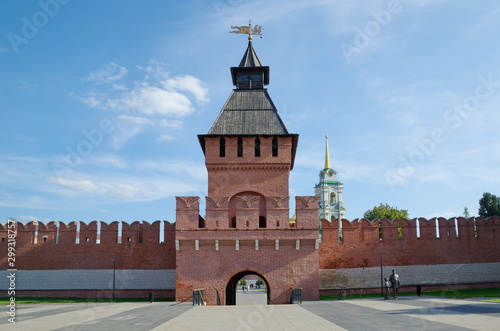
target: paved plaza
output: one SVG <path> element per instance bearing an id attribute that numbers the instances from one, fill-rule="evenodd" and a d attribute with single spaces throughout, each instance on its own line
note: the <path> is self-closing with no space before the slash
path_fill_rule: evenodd
<path id="1" fill-rule="evenodd" d="M 471 300 L 455 300 L 424 296 L 420 297 L 402 297 L 398 300 L 366 299 L 357 299 L 341 301 L 309 301 L 299 305 L 266 305 L 261 302 L 267 297 L 258 291 L 251 291 L 245 294 L 237 293 L 237 306 L 218 306 L 194 307 L 189 303 L 162 302 L 148 303 L 64 304 L 21 305 L 17 307 L 16 324 L 9 323 L 5 315 L 0 322 L 0 329 L 5 330 L 135 330 L 219 330 L 387 330 L 498 330 L 500 325 L 500 303 Z"/>

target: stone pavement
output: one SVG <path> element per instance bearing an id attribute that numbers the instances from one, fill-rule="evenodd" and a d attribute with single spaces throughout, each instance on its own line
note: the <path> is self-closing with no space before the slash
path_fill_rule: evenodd
<path id="1" fill-rule="evenodd" d="M 152 303 L 76 304 L 21 305 L 16 307 L 16 324 L 8 323 L 6 313 L 0 320 L 0 329 L 5 330 L 176 330 L 186 331 L 193 330 L 376 330 L 498 330 L 500 326 L 500 303 L 471 300 L 455 300 L 424 296 L 420 297 L 402 297 L 398 300 L 366 299 L 357 299 L 341 301 L 309 301 L 299 305 L 250 305 L 256 300 L 261 300 L 265 295 L 251 292 L 244 295 L 238 293 L 237 303 L 248 305 L 194 307 L 189 303 L 158 302 Z"/>

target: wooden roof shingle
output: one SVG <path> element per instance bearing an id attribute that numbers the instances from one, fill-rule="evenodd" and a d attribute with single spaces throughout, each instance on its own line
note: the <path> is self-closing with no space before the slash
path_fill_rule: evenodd
<path id="1" fill-rule="evenodd" d="M 233 90 L 226 103 L 208 133 L 208 135 L 287 135 L 289 134 L 276 109 L 269 95 L 266 90 Z"/>

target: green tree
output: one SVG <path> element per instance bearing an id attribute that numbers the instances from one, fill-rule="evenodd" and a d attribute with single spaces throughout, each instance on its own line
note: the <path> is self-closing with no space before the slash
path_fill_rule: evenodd
<path id="1" fill-rule="evenodd" d="M 463 214 L 464 218 L 468 219 L 469 217 L 470 219 L 470 214 L 468 209 L 465 205 L 464 208 Z"/>
<path id="2" fill-rule="evenodd" d="M 479 201 L 479 209 L 478 213 L 480 217 L 485 217 L 483 218 L 494 216 L 500 216 L 500 197 L 498 197 L 490 193 L 485 192 L 482 197 Z"/>
<path id="3" fill-rule="evenodd" d="M 380 219 L 385 218 L 389 220 L 400 218 L 404 218 L 408 219 L 409 218 L 407 210 L 400 210 L 396 207 L 392 207 L 387 204 L 382 203 L 378 206 L 376 206 L 372 209 L 366 211 L 363 215 L 363 217 L 369 220 Z"/>

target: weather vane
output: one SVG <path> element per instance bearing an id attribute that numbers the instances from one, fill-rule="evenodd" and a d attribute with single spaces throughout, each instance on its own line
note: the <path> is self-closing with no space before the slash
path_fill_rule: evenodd
<path id="1" fill-rule="evenodd" d="M 256 25 L 252 28 L 251 20 L 249 20 L 249 22 L 248 26 L 231 26 L 231 29 L 235 29 L 237 30 L 229 31 L 229 33 L 244 34 L 248 34 L 248 40 L 253 40 L 252 36 L 255 35 L 260 35 L 262 39 L 262 26 Z"/>

